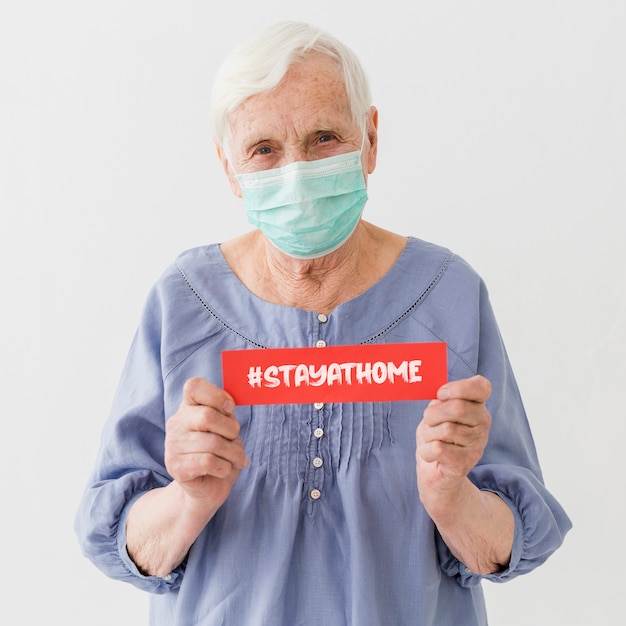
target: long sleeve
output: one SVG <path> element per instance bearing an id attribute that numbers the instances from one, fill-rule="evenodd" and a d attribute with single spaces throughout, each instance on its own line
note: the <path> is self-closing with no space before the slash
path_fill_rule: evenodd
<path id="1" fill-rule="evenodd" d="M 476 300 L 478 310 L 476 336 L 478 343 L 470 357 L 466 356 L 470 375 L 480 374 L 491 380 L 493 392 L 487 403 L 492 419 L 488 445 L 480 462 L 470 473 L 469 479 L 481 489 L 494 492 L 504 499 L 512 510 L 516 522 L 512 554 L 508 567 L 503 571 L 487 576 L 476 576 L 453 556 L 438 535 L 438 551 L 443 571 L 465 586 L 476 585 L 482 578 L 502 582 L 531 571 L 545 561 L 562 543 L 571 523 L 563 508 L 545 486 L 534 442 L 517 384 L 495 318 L 484 283 L 480 279 L 476 286 L 479 296 Z"/>
<path id="2" fill-rule="evenodd" d="M 183 567 L 174 572 L 168 580 L 143 576 L 137 569 L 126 552 L 125 520 L 129 509 L 135 499 L 151 489 L 165 485 L 171 480 L 165 469 L 163 459 L 164 424 L 163 379 L 160 354 L 161 336 L 161 306 L 158 293 L 155 289 L 147 300 L 140 324 L 132 342 L 115 396 L 108 420 L 103 431 L 100 450 L 91 476 L 75 518 L 75 528 L 83 554 L 92 561 L 108 576 L 130 582 L 145 590 L 158 593 L 177 587 Z"/>

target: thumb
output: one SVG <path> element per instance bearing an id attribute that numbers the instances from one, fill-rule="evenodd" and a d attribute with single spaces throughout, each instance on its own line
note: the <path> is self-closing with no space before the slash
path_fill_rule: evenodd
<path id="1" fill-rule="evenodd" d="M 491 394 L 491 384 L 488 379 L 480 375 L 472 376 L 474 377 L 449 382 L 443 385 L 437 392 L 437 399 L 443 401 L 453 399 L 460 399 L 474 402 L 483 403 L 487 401 Z"/>
<path id="2" fill-rule="evenodd" d="M 182 403 L 188 406 L 208 406 L 216 409 L 227 415 L 231 415 L 234 412 L 235 404 L 231 396 L 226 392 L 212 383 L 201 377 L 193 377 L 186 381 L 183 388 L 183 396 Z"/>

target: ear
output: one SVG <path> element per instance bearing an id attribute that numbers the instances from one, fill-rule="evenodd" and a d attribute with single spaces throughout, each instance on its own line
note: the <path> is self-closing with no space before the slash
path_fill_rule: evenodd
<path id="1" fill-rule="evenodd" d="M 231 189 L 236 196 L 240 198 L 244 196 L 243 195 L 240 186 L 234 176 L 231 168 L 229 162 L 227 155 L 223 147 L 214 139 L 214 144 L 215 142 L 218 157 L 222 164 L 225 173 L 229 181 Z"/>
<path id="2" fill-rule="evenodd" d="M 369 112 L 366 130 L 369 142 L 369 147 L 367 151 L 367 167 L 368 174 L 371 174 L 375 169 L 377 157 L 378 133 L 378 112 L 375 106 L 371 106 Z"/>

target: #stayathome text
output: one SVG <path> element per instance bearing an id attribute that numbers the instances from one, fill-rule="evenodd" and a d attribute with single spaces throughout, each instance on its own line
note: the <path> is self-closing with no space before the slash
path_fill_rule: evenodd
<path id="1" fill-rule="evenodd" d="M 322 364 L 317 369 L 315 365 L 297 364 L 271 365 L 264 369 L 260 366 L 250 366 L 248 377 L 248 384 L 252 387 L 260 387 L 264 386 L 272 388 L 282 385 L 286 387 L 308 385 L 319 387 L 325 385 L 343 384 L 347 385 L 358 384 L 383 384 L 387 382 L 394 383 L 399 376 L 404 382 L 414 383 L 423 381 L 419 371 L 422 360 L 405 361 L 397 365 L 392 362 L 355 362 Z"/>

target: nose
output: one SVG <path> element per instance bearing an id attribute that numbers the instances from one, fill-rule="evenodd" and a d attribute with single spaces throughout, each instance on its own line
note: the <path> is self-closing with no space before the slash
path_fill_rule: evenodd
<path id="1" fill-rule="evenodd" d="M 292 163 L 313 160 L 314 156 L 305 147 L 296 145 L 290 145 L 285 148 L 277 166 L 279 167 L 283 167 Z"/>

